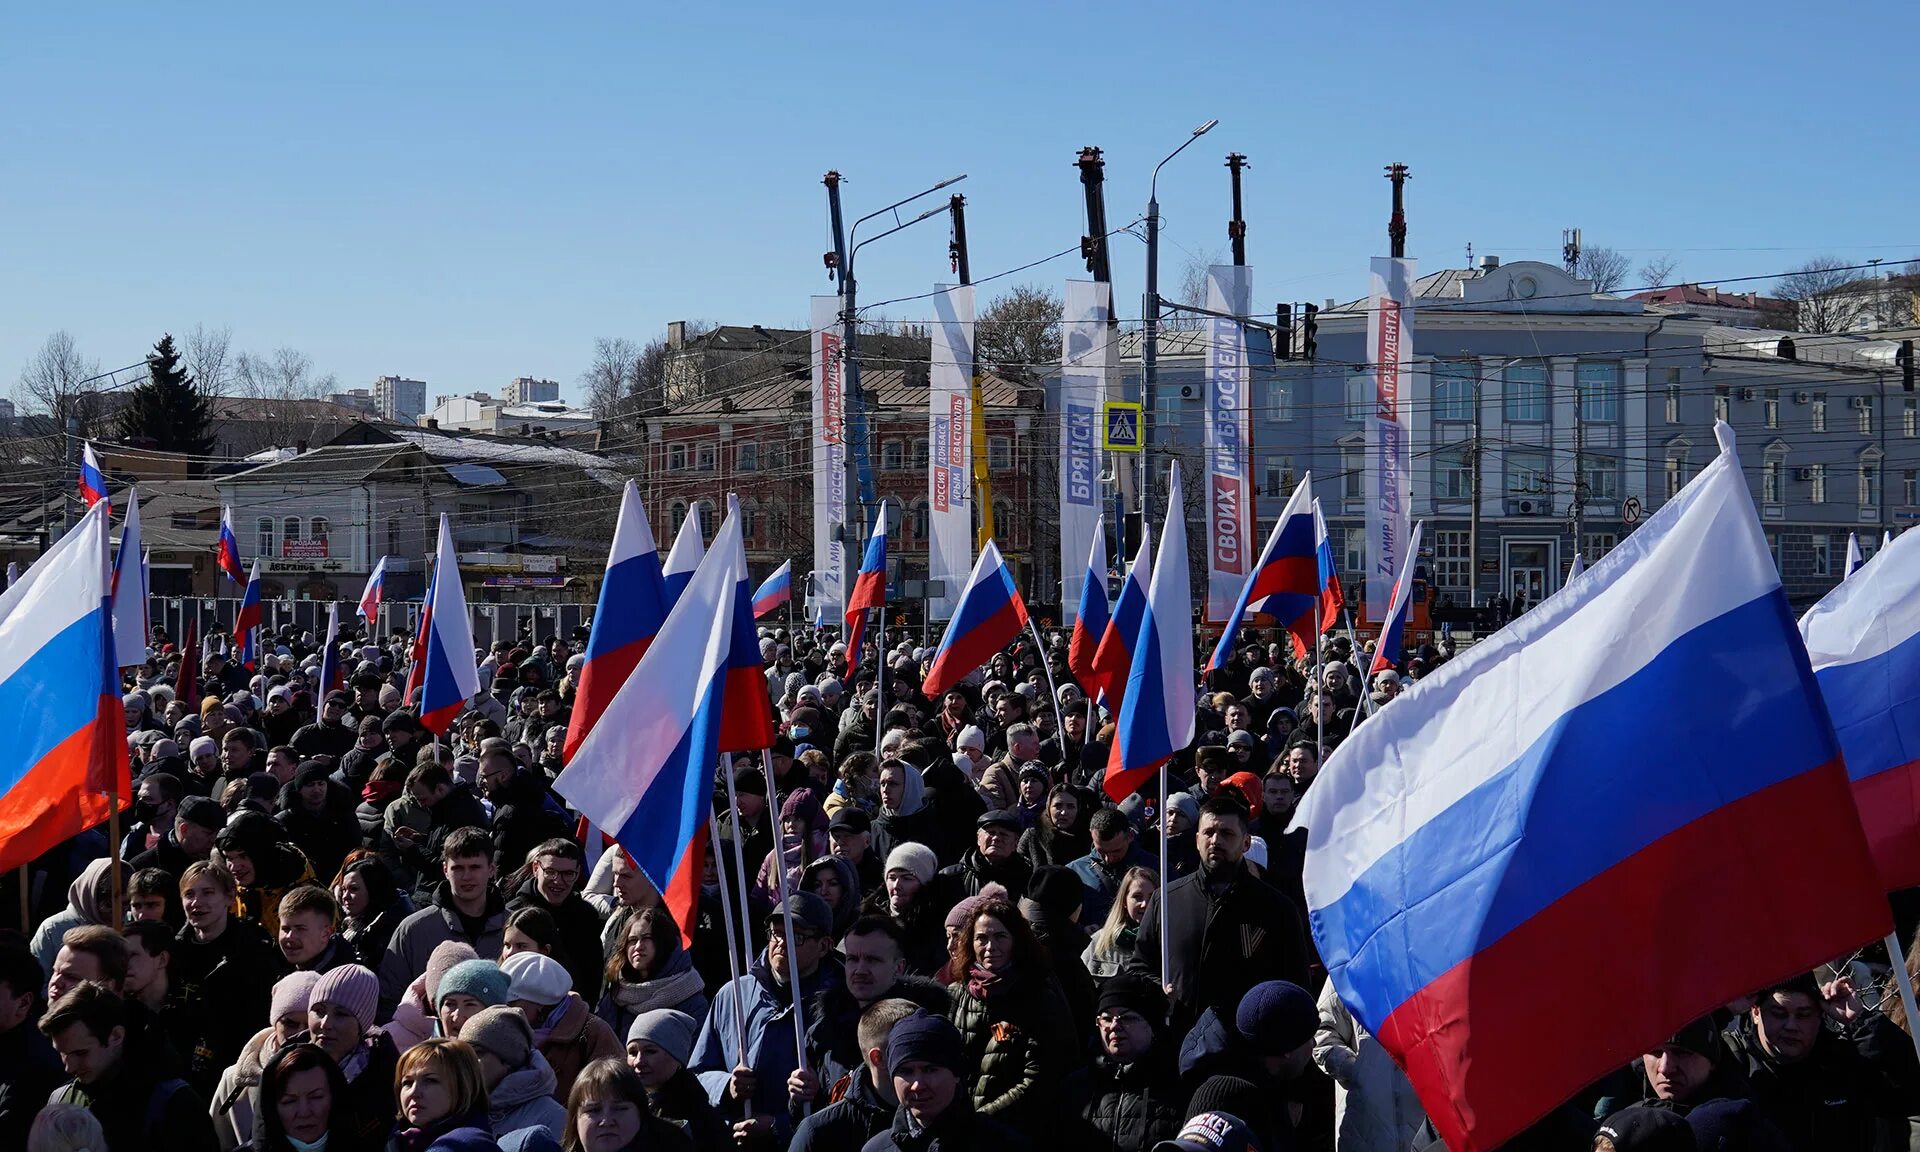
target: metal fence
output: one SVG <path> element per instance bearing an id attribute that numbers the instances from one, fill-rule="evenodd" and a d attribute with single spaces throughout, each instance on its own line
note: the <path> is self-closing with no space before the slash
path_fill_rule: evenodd
<path id="1" fill-rule="evenodd" d="M 591 621 L 593 605 L 567 603 L 550 605 L 528 604 L 468 604 L 468 612 L 476 645 L 485 648 L 498 639 L 514 640 L 530 634 L 540 640 L 556 634 L 568 638 Z M 232 630 L 240 602 L 237 598 L 175 597 L 150 597 L 150 621 L 177 641 L 183 636 L 188 620 L 197 618 L 199 634 Z M 285 624 L 321 637 L 327 627 L 328 602 L 309 600 L 268 600 L 263 602 L 263 627 L 276 632 Z M 382 603 L 379 612 L 380 635 L 412 628 L 420 608 L 417 602 Z M 343 632 L 361 624 L 356 601 L 338 603 Z"/>

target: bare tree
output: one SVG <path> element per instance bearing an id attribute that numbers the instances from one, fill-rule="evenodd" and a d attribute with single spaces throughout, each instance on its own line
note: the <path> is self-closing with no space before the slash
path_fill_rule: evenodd
<path id="1" fill-rule="evenodd" d="M 581 375 L 580 382 L 586 390 L 589 406 L 597 418 L 607 419 L 616 415 L 623 399 L 632 391 L 633 374 L 641 349 L 625 337 L 601 337 L 596 339 L 593 356 L 589 366 Z"/>
<path id="2" fill-rule="evenodd" d="M 1221 262 L 1222 254 L 1216 249 L 1203 255 L 1190 257 L 1183 267 L 1178 289 L 1171 295 L 1164 296 L 1167 301 L 1206 308 L 1209 268 Z M 1166 330 L 1177 331 L 1198 330 L 1204 326 L 1205 318 L 1195 314 L 1176 311 L 1164 311 L 1164 305 L 1159 327 Z"/>
<path id="3" fill-rule="evenodd" d="M 1595 292 L 1609 293 L 1624 284 L 1630 269 L 1630 262 L 1624 254 L 1607 247 L 1596 246 L 1584 249 L 1581 253 L 1577 274 L 1582 278 L 1592 281 Z"/>
<path id="4" fill-rule="evenodd" d="M 983 368 L 1009 381 L 1032 384 L 1060 365 L 1063 301 L 1048 288 L 1035 285 L 1022 285 L 1011 288 L 993 300 L 977 316 L 975 328 L 975 360 Z"/>
<path id="5" fill-rule="evenodd" d="M 226 326 L 213 328 L 197 324 L 181 341 L 181 357 L 183 365 L 199 386 L 203 394 L 210 396 L 224 395 L 233 386 L 236 366 L 231 353 L 231 329 Z"/>
<path id="6" fill-rule="evenodd" d="M 264 400 L 322 400 L 338 387 L 335 375 L 317 373 L 309 356 L 295 349 L 282 347 L 265 356 L 242 352 L 235 360 L 231 378 L 241 395 Z"/>
<path id="7" fill-rule="evenodd" d="M 1636 274 L 1642 286 L 1647 289 L 1670 286 L 1674 275 L 1679 265 L 1679 259 L 1664 253 L 1663 255 L 1646 259 Z"/>
<path id="8" fill-rule="evenodd" d="M 57 427 L 71 419 L 77 421 L 83 435 L 99 415 L 101 406 L 96 393 L 82 391 L 80 382 L 99 374 L 99 362 L 80 353 L 71 334 L 62 329 L 48 336 L 23 370 L 16 388 L 16 396 L 22 408 L 40 411 L 54 418 Z"/>
<path id="9" fill-rule="evenodd" d="M 1797 311 L 1797 326 L 1802 332 L 1833 333 L 1851 331 L 1874 312 L 1877 300 L 1865 278 L 1837 257 L 1823 256 L 1809 261 L 1777 281 L 1775 295 L 1794 304 Z"/>

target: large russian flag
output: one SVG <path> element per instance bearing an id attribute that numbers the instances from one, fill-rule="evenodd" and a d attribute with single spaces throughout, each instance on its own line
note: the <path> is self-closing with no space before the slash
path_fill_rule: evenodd
<path id="1" fill-rule="evenodd" d="M 234 645 L 238 662 L 250 671 L 255 668 L 257 661 L 257 630 L 262 620 L 261 559 L 256 557 L 236 614 L 234 630 Z"/>
<path id="2" fill-rule="evenodd" d="M 1085 575 L 1068 648 L 1068 667 L 1089 693 L 1094 693 L 1095 657 L 1110 620 L 1110 608 L 1107 596 L 1107 568 L 1103 517 L 1096 517 Z"/>
<path id="3" fill-rule="evenodd" d="M 1028 610 L 994 541 L 989 540 L 983 547 L 930 665 L 921 689 L 929 699 L 939 697 L 1016 638 L 1028 627 Z"/>
<path id="4" fill-rule="evenodd" d="M 0 871 L 11 871 L 109 816 L 108 792 L 127 800 L 131 794 L 123 710 L 119 691 L 109 605 L 109 509 L 104 500 L 94 506 L 0 598 L 0 746 L 8 750 L 0 769 Z"/>
<path id="5" fill-rule="evenodd" d="M 424 670 L 420 692 L 420 718 L 424 726 L 437 735 L 444 735 L 470 700 L 480 692 L 472 633 L 447 514 L 441 513 L 433 581 L 421 628 L 426 638 Z"/>
<path id="6" fill-rule="evenodd" d="M 1821 698 L 1724 423 L 1721 454 L 1683 491 L 1569 588 L 1445 665 L 1341 743 L 1294 817 L 1308 832 L 1304 879 L 1314 937 L 1341 999 L 1404 1068 L 1449 1149 L 1479 1152 L 1498 1147 L 1577 1091 L 1712 1009 L 1885 935 L 1891 921 Z M 1542 1043 L 1542 1024 L 1578 1043 Z"/>
<path id="7" fill-rule="evenodd" d="M 883 503 L 876 511 L 872 530 L 865 547 L 861 564 L 848 598 L 845 615 L 846 631 L 846 659 L 845 678 L 850 682 L 858 664 L 866 623 L 866 612 L 870 609 L 880 609 L 884 615 L 886 586 L 886 507 Z"/>
<path id="8" fill-rule="evenodd" d="M 730 516 L 648 649 L 611 699 L 598 722 L 585 735 L 552 787 L 576 810 L 621 843 L 663 897 L 691 945 L 720 740 L 739 585 L 744 583 L 737 519 Z"/>
<path id="9" fill-rule="evenodd" d="M 1237 645 L 1238 633 L 1247 614 L 1255 614 L 1274 619 L 1291 634 L 1296 654 L 1305 656 L 1313 639 L 1316 607 L 1322 588 L 1320 576 L 1312 505 L 1311 472 L 1303 475 L 1272 529 L 1255 566 L 1246 579 L 1204 671 L 1211 671 L 1225 664 Z"/>
<path id="10" fill-rule="evenodd" d="M 1196 720 L 1193 607 L 1186 544 L 1185 511 L 1177 459 L 1172 463 L 1166 519 L 1148 593 L 1144 618 L 1132 650 L 1132 661 L 1103 784 L 1107 795 L 1117 802 L 1131 794 L 1192 742 Z"/>
<path id="11" fill-rule="evenodd" d="M 791 560 L 781 564 L 754 592 L 752 598 L 753 616 L 756 620 L 791 602 Z"/>
<path id="12" fill-rule="evenodd" d="M 627 481 L 587 644 L 562 755 L 568 761 L 645 653 L 664 622 L 670 607 L 660 558 L 636 481 Z"/>
<path id="13" fill-rule="evenodd" d="M 1409 613 L 1411 588 L 1414 580 L 1424 522 L 1416 522 L 1403 561 L 1401 570 L 1396 577 L 1382 630 L 1378 638 L 1374 658 L 1369 669 L 1369 676 L 1383 671 L 1396 669 L 1401 659 Z"/>
<path id="14" fill-rule="evenodd" d="M 109 503 L 107 484 L 90 442 L 85 442 L 83 446 L 83 454 L 79 474 L 79 492 L 85 504 L 89 508 L 104 501 Z"/>
<path id="15" fill-rule="evenodd" d="M 241 560 L 236 536 L 232 526 L 232 511 L 230 506 L 223 506 L 217 542 L 216 555 L 217 564 L 230 581 L 243 582 L 246 578 L 246 572 Z"/>
<path id="16" fill-rule="evenodd" d="M 1905 533 L 1886 546 L 1804 615 L 1799 625 L 1816 679 L 1841 745 L 1858 813 L 1885 889 L 1889 892 L 1920 885 L 1920 533 Z"/>
<path id="17" fill-rule="evenodd" d="M 126 667 L 145 663 L 150 632 L 148 609 L 148 569 L 145 563 L 137 488 L 130 487 L 126 493 L 127 507 L 118 549 L 114 557 L 112 572 L 112 597 L 117 667 Z"/>
<path id="18" fill-rule="evenodd" d="M 1093 663 L 1093 682 L 1086 686 L 1089 693 L 1104 696 L 1109 709 L 1117 715 L 1131 670 L 1134 648 L 1145 617 L 1148 587 L 1152 571 L 1150 528 L 1143 528 L 1137 552 L 1122 584 L 1122 589 L 1096 650 Z"/>
<path id="19" fill-rule="evenodd" d="M 1332 547 L 1319 499 L 1315 497 L 1312 502 L 1318 574 L 1320 585 L 1321 610 L 1320 617 L 1322 634 L 1333 627 L 1345 605 L 1343 589 L 1340 581 Z"/>
<path id="20" fill-rule="evenodd" d="M 663 565 L 663 578 L 666 595 L 666 603 L 669 608 L 676 602 L 702 561 L 705 550 L 703 542 L 701 520 L 701 504 L 697 501 L 691 505 Z"/>

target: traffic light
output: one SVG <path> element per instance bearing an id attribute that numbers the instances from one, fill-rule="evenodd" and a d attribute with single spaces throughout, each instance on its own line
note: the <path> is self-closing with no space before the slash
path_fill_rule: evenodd
<path id="1" fill-rule="evenodd" d="M 1916 387 L 1915 347 L 1913 339 L 1903 339 L 1896 352 L 1895 361 L 1901 370 L 1903 391 L 1914 392 Z"/>
<path id="2" fill-rule="evenodd" d="M 1317 359 L 1317 318 L 1318 306 L 1311 303 L 1302 304 L 1303 311 L 1302 320 L 1302 358 L 1311 361 Z"/>
<path id="3" fill-rule="evenodd" d="M 1276 310 L 1276 324 L 1274 336 L 1274 348 L 1277 360 L 1293 360 L 1293 338 L 1292 305 L 1277 305 Z"/>

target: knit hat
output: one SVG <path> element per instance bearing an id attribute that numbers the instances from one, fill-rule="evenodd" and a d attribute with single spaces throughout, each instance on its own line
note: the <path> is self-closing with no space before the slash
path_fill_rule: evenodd
<path id="1" fill-rule="evenodd" d="M 1074 911 L 1083 905 L 1086 895 L 1085 887 L 1077 874 L 1070 868 L 1059 866 L 1044 866 L 1032 872 L 1025 895 L 1018 901 L 1021 913 L 1031 921 L 1030 911 L 1036 909 L 1044 915 L 1064 922 Z"/>
<path id="2" fill-rule="evenodd" d="M 986 736 L 983 730 L 977 726 L 969 725 L 962 729 L 955 743 L 956 749 L 971 748 L 984 751 L 987 743 Z"/>
<path id="3" fill-rule="evenodd" d="M 328 766 L 324 763 L 314 760 L 308 760 L 300 763 L 296 769 L 293 779 L 296 789 L 303 789 L 312 784 L 326 781 L 330 774 Z"/>
<path id="4" fill-rule="evenodd" d="M 209 797 L 196 795 L 181 798 L 176 809 L 176 818 L 210 831 L 217 832 L 225 825 L 227 814 L 218 802 Z"/>
<path id="5" fill-rule="evenodd" d="M 1597 1135 L 1609 1137 L 1615 1152 L 1695 1152 L 1699 1146 L 1689 1122 L 1672 1111 L 1641 1106 L 1632 1106 L 1607 1117 L 1598 1130 Z"/>
<path id="6" fill-rule="evenodd" d="M 1185 1123 L 1174 1138 L 1157 1142 L 1153 1147 L 1154 1152 L 1259 1152 L 1260 1146 L 1249 1126 L 1234 1114 L 1210 1110 L 1197 1113 Z"/>
<path id="7" fill-rule="evenodd" d="M 995 882 L 989 882 L 983 886 L 979 895 L 963 899 L 954 905 L 945 918 L 944 923 L 945 927 L 956 931 L 962 929 L 978 908 L 991 901 L 1004 901 L 1008 899 L 1009 893 L 1005 887 Z"/>
<path id="8" fill-rule="evenodd" d="M 1711 1016 L 1704 1016 L 1689 1023 L 1666 1041 L 1664 1047 L 1678 1048 L 1705 1057 L 1717 1063 L 1727 1050 L 1720 1039 L 1720 1032 Z"/>
<path id="9" fill-rule="evenodd" d="M 1273 980 L 1256 984 L 1242 997 L 1235 1016 L 1236 1026 L 1242 1037 L 1263 1055 L 1284 1055 L 1311 1041 L 1318 1026 L 1318 1010 L 1313 996 L 1299 986 L 1287 981 Z"/>
<path id="10" fill-rule="evenodd" d="M 220 744 L 209 736 L 201 736 L 194 739 L 189 746 L 190 759 L 197 759 L 204 754 L 218 754 Z"/>
<path id="11" fill-rule="evenodd" d="M 1275 1120 L 1272 1108 L 1268 1102 L 1267 1089 L 1242 1078 L 1230 1075 L 1215 1075 L 1202 1082 L 1190 1099 L 1184 1114 L 1191 1119 L 1207 1113 L 1237 1118 L 1256 1131 L 1267 1131 L 1273 1127 Z M 1214 1146 L 1203 1143 L 1189 1146 L 1211 1151 Z"/>
<path id="12" fill-rule="evenodd" d="M 440 986 L 444 977 L 456 966 L 464 961 L 477 959 L 477 951 L 467 942 L 455 940 L 446 940 L 435 946 L 430 955 L 424 974 L 424 986 L 429 1003 L 437 1009 Z"/>
<path id="13" fill-rule="evenodd" d="M 511 987 L 510 979 L 500 965 L 490 960 L 468 959 L 455 964 L 442 976 L 433 994 L 433 1006 L 437 1012 L 446 997 L 455 994 L 463 994 L 471 996 L 486 1006 L 504 1005 L 510 999 Z"/>
<path id="14" fill-rule="evenodd" d="M 533 1033 L 523 1013 L 509 1006 L 491 1006 L 475 1014 L 462 1022 L 459 1039 L 493 1053 L 510 1070 L 519 1069 L 528 1063 L 534 1043 Z"/>
<path id="15" fill-rule="evenodd" d="M 282 978 L 273 985 L 270 1002 L 269 1025 L 289 1016 L 298 1014 L 304 1019 L 311 997 L 311 991 L 320 978 L 319 974 L 311 971 L 297 971 Z"/>
<path id="16" fill-rule="evenodd" d="M 561 964 L 550 957 L 534 952 L 520 952 L 509 958 L 498 967 L 509 979 L 508 998 L 515 1001 L 526 1001 L 543 1006 L 552 1006 L 560 1003 L 572 989 L 572 977 Z"/>
<path id="17" fill-rule="evenodd" d="M 1789 1152 L 1791 1145 L 1777 1126 L 1759 1113 L 1750 1099 L 1716 1099 L 1700 1105 L 1687 1113 L 1686 1118 L 1700 1152 Z"/>
<path id="18" fill-rule="evenodd" d="M 733 774 L 733 783 L 736 794 L 749 794 L 763 797 L 767 795 L 766 779 L 757 767 L 743 767 L 735 770 Z"/>
<path id="19" fill-rule="evenodd" d="M 1180 792 L 1170 797 L 1167 806 L 1169 812 L 1185 816 L 1190 825 L 1198 821 L 1198 804 L 1192 794 L 1187 792 Z"/>
<path id="20" fill-rule="evenodd" d="M 932 850 L 925 845 L 915 842 L 904 842 L 892 849 L 886 860 L 886 872 L 898 869 L 910 872 L 924 885 L 931 882 L 938 868 L 937 858 Z"/>
<path id="21" fill-rule="evenodd" d="M 688 1064 L 699 1025 L 690 1015 L 675 1009 L 653 1009 L 637 1014 L 625 1037 L 628 1043 L 644 1040 L 657 1046 L 683 1066 Z"/>
<path id="22" fill-rule="evenodd" d="M 359 964 L 348 964 L 323 974 L 311 989 L 309 1004 L 328 1001 L 336 1004 L 358 1021 L 364 1029 L 374 1025 L 379 993 L 379 979 L 371 970 Z"/>
<path id="23" fill-rule="evenodd" d="M 966 1069 L 963 1041 L 957 1029 L 944 1017 L 920 1010 L 898 1021 L 890 1031 L 885 1051 L 889 1076 L 893 1075 L 901 1065 L 909 1061 L 921 1061 L 950 1069 L 963 1076 Z"/>
<path id="24" fill-rule="evenodd" d="M 1168 1005 L 1164 992 L 1151 978 L 1135 973 L 1124 973 L 1108 979 L 1100 988 L 1095 1011 L 1100 1014 L 1130 1011 L 1142 1016 L 1158 1031 L 1166 1025 Z"/>

